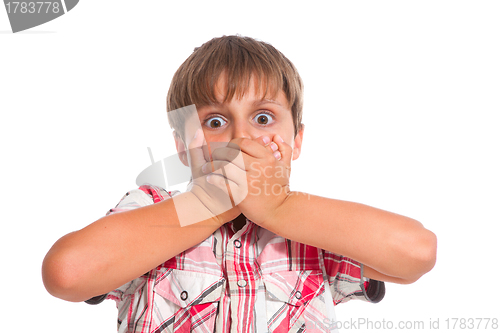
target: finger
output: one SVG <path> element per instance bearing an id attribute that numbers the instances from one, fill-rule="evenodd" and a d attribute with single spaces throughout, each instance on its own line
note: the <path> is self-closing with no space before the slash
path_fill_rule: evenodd
<path id="1" fill-rule="evenodd" d="M 227 146 L 215 149 L 212 153 L 212 160 L 214 164 L 212 170 L 214 170 L 217 161 L 219 166 L 225 162 L 228 163 L 232 163 L 236 165 L 243 170 L 245 169 L 245 160 L 243 154 L 237 145 L 233 143 L 234 144 L 228 144 Z"/>
<path id="2" fill-rule="evenodd" d="M 206 177 L 206 181 L 211 185 L 217 188 L 222 192 L 224 197 L 230 200 L 232 206 L 236 205 L 233 197 L 233 193 L 237 192 L 238 185 L 223 175 L 215 174 L 217 173 L 212 173 Z"/>
<path id="3" fill-rule="evenodd" d="M 275 134 L 273 138 L 273 142 L 278 146 L 278 150 L 274 153 L 276 158 L 282 161 L 288 166 L 290 166 L 292 157 L 292 154 L 293 150 L 291 146 L 284 142 L 284 141 L 279 134 Z M 277 157 L 279 154 L 280 158 Z"/>
<path id="4" fill-rule="evenodd" d="M 221 170 L 223 174 L 211 173 L 207 178 L 207 182 L 212 185 L 216 187 L 229 197 L 233 205 L 237 205 L 247 196 L 248 192 L 248 186 L 246 180 L 246 172 L 245 172 L 234 166 L 233 165 L 233 169 L 225 169 Z"/>
<path id="5" fill-rule="evenodd" d="M 243 138 L 237 138 L 230 141 L 230 143 L 237 145 L 242 152 L 252 157 L 260 159 L 265 157 L 269 154 L 269 149 L 265 146 L 262 145 L 263 139 L 259 140 L 260 142 L 251 139 Z"/>
<path id="6" fill-rule="evenodd" d="M 220 169 L 221 170 L 230 166 L 230 165 L 235 167 L 243 171 L 246 169 L 240 166 L 235 163 L 227 162 L 228 161 L 213 160 L 215 161 L 204 163 L 201 169 L 204 174 L 207 174 L 215 172 L 220 173 Z"/>
<path id="7" fill-rule="evenodd" d="M 272 141 L 271 140 L 269 136 L 262 136 L 257 138 L 254 141 L 258 143 L 267 148 L 269 152 L 273 153 L 273 154 L 278 160 L 281 159 L 281 154 L 278 152 L 276 155 L 275 152 L 278 151 L 278 147 L 276 143 Z"/>
<path id="8" fill-rule="evenodd" d="M 208 176 L 210 176 L 214 175 L 218 177 L 224 178 L 239 186 L 243 186 L 242 185 L 247 183 L 247 173 L 246 171 L 241 169 L 233 164 L 227 164 L 227 165 L 222 168 L 221 168 L 209 173 Z"/>
<path id="9" fill-rule="evenodd" d="M 225 177 L 217 175 L 209 175 L 209 177 L 205 177 L 206 182 L 204 190 L 208 195 L 208 200 L 211 200 L 211 204 L 215 204 L 216 215 L 218 215 L 236 206 L 236 205 L 232 197 L 231 187 L 234 187 L 235 185 Z"/>
<path id="10" fill-rule="evenodd" d="M 281 160 L 282 156 L 278 146 L 275 142 L 271 142 L 269 145 L 270 148 L 272 152 L 274 157 L 278 160 Z"/>
<path id="11" fill-rule="evenodd" d="M 267 147 L 272 141 L 270 136 L 267 135 L 261 136 L 253 140 L 256 142 L 265 147 Z"/>

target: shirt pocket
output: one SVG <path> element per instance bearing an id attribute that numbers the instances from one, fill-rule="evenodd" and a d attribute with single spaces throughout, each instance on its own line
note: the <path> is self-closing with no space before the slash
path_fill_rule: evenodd
<path id="1" fill-rule="evenodd" d="M 218 311 L 219 302 L 224 291 L 226 280 L 221 276 L 173 269 L 166 272 L 157 282 L 154 288 L 154 306 L 152 318 L 154 329 L 151 331 L 157 333 L 164 332 L 199 332 L 214 331 L 215 321 Z"/>
<path id="2" fill-rule="evenodd" d="M 310 270 L 308 271 L 284 271 L 267 274 L 263 274 L 263 280 L 266 291 L 266 308 L 268 324 L 268 330 L 271 332 L 281 332 L 285 331 L 290 332 L 303 331 L 306 327 L 309 328 L 324 316 L 326 309 L 323 296 L 325 289 L 323 275 L 321 271 Z"/>

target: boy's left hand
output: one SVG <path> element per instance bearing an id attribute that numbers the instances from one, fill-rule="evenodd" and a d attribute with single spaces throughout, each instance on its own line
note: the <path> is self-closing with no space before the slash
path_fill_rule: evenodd
<path id="1" fill-rule="evenodd" d="M 292 155 L 292 148 L 282 140 L 279 135 L 274 135 L 266 146 L 259 144 L 257 140 L 269 141 L 262 137 L 253 140 L 245 138 L 232 139 L 226 147 L 215 149 L 212 153 L 212 162 L 206 163 L 205 173 L 210 173 L 209 183 L 227 192 L 244 215 L 253 222 L 263 227 L 272 222 L 277 211 L 286 199 L 290 192 L 289 185 L 290 168 Z"/>

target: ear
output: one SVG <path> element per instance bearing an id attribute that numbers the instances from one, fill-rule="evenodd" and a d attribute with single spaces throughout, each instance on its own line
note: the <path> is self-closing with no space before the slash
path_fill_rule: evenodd
<path id="1" fill-rule="evenodd" d="M 175 131 L 174 130 L 173 135 L 175 142 L 176 147 L 180 161 L 186 166 L 189 167 L 187 156 L 186 146 L 180 135 Z"/>
<path id="2" fill-rule="evenodd" d="M 301 124 L 301 128 L 297 134 L 294 139 L 294 146 L 292 154 L 292 160 L 295 160 L 300 156 L 302 143 L 303 141 L 303 135 L 305 127 L 305 125 L 303 124 Z"/>

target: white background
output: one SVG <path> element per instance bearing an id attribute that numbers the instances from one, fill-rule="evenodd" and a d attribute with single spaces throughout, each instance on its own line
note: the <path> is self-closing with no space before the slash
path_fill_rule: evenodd
<path id="1" fill-rule="evenodd" d="M 116 308 L 111 300 L 96 306 L 66 302 L 50 296 L 43 287 L 40 270 L 43 258 L 54 242 L 64 234 L 81 228 L 103 216 L 129 190 L 135 188 L 135 177 L 149 164 L 148 145 L 157 159 L 175 153 L 165 110 L 165 98 L 172 75 L 193 48 L 214 37 L 237 33 L 257 38 L 273 44 L 295 63 L 305 83 L 304 136 L 303 153 L 293 166 L 292 188 L 320 195 L 359 202 L 415 218 L 439 236 L 438 260 L 434 269 L 413 285 L 387 284 L 386 299 L 376 305 L 355 301 L 336 307 L 339 321 L 366 319 L 375 322 L 423 321 L 428 329 L 430 320 L 440 320 L 440 330 L 446 330 L 446 318 L 500 317 L 498 277 L 500 180 L 499 176 L 500 48 L 500 4 L 496 1 L 379 1 L 321 2 L 267 2 L 117 1 L 81 1 L 73 10 L 58 19 L 22 33 L 12 34 L 5 10 L 0 9 L 0 78 L 1 206 L 2 240 L 1 244 L 2 332 L 37 329 L 54 332 L 114 332 L 116 328 Z M 374 331 L 361 327 L 347 331 Z"/>

